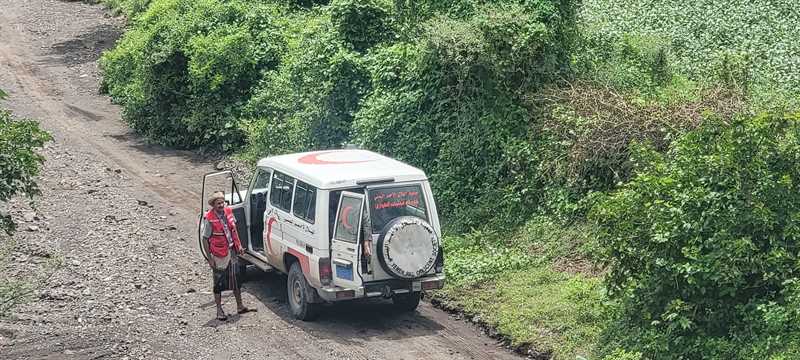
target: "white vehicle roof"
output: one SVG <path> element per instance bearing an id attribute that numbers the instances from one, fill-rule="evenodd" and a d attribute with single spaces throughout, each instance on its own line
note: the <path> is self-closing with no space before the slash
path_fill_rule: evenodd
<path id="1" fill-rule="evenodd" d="M 275 156 L 261 159 L 258 163 L 258 167 L 268 167 L 280 171 L 318 188 L 323 189 L 354 187 L 362 183 L 373 181 L 392 179 L 396 182 L 427 180 L 425 173 L 419 169 L 394 159 L 366 150 L 328 150 Z"/>

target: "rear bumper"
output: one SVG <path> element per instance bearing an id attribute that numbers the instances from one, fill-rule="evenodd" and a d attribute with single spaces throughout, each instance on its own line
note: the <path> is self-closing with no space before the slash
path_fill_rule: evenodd
<path id="1" fill-rule="evenodd" d="M 441 289 L 444 285 L 445 278 L 445 274 L 436 274 L 417 279 L 404 281 L 395 280 L 371 282 L 356 288 L 344 288 L 336 286 L 329 286 L 316 289 L 319 295 L 325 301 L 332 302 L 360 298 L 383 297 L 387 298 L 397 294 L 402 294 L 427 290 Z"/>

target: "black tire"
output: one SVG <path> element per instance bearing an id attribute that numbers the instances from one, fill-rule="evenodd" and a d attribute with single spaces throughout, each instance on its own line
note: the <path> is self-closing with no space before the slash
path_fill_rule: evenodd
<path id="1" fill-rule="evenodd" d="M 411 312 L 415 310 L 418 306 L 420 302 L 422 293 L 420 292 L 410 292 L 412 293 L 399 294 L 395 294 L 392 298 L 393 303 L 396 308 L 402 311 L 407 312 Z"/>
<path id="2" fill-rule="evenodd" d="M 319 305 L 308 301 L 313 295 L 309 292 L 314 290 L 308 284 L 298 262 L 295 262 L 291 265 L 287 281 L 287 293 L 289 308 L 292 315 L 297 319 L 305 321 L 313 320 L 317 317 L 319 310 Z"/>

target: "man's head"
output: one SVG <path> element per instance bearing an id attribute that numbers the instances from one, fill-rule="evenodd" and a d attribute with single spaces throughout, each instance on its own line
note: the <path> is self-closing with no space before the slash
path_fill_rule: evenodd
<path id="1" fill-rule="evenodd" d="M 221 211 L 223 210 L 225 206 L 225 202 L 224 193 L 220 191 L 216 191 L 210 195 L 209 200 L 208 198 L 208 203 L 213 209 L 217 211 Z"/>

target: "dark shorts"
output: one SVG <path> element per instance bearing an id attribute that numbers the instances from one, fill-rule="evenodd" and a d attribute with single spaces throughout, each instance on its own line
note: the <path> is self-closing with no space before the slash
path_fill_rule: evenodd
<path id="1" fill-rule="evenodd" d="M 239 288 L 239 276 L 235 273 L 238 271 L 237 262 L 237 256 L 234 255 L 225 270 L 213 270 L 213 293 L 217 294 L 227 290 L 233 290 Z"/>

